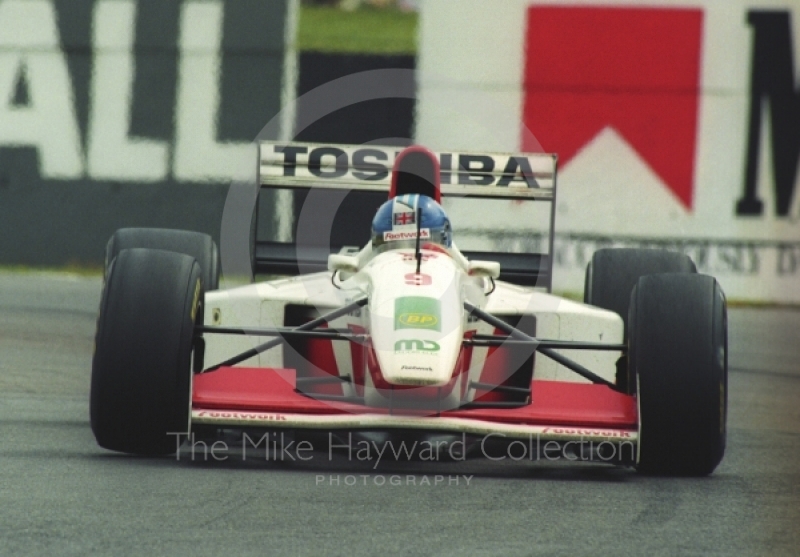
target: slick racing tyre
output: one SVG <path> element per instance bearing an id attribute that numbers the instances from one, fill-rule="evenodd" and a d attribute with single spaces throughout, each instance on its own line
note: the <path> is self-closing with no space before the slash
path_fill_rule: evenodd
<path id="1" fill-rule="evenodd" d="M 696 274 L 660 274 L 641 277 L 632 293 L 629 316 L 630 331 L 629 344 L 630 371 L 637 377 L 639 420 L 639 437 L 637 469 L 642 472 L 656 474 L 702 476 L 710 474 L 722 459 L 726 440 L 727 388 L 727 314 L 724 294 L 714 277 Z"/>
<path id="2" fill-rule="evenodd" d="M 191 399 L 192 359 L 194 327 L 202 324 L 204 294 L 200 267 L 193 257 L 169 251 L 146 249 L 129 249 L 120 251 L 113 261 L 103 291 L 98 319 L 92 368 L 90 404 L 91 427 L 99 445 L 107 449 L 129 453 L 150 455 L 174 453 L 188 429 Z"/>
<path id="3" fill-rule="evenodd" d="M 617 313 L 624 321 L 623 342 L 627 340 L 630 328 L 628 322 L 629 305 L 632 291 L 640 277 L 652 274 L 665 273 L 697 273 L 696 268 L 690 257 L 680 253 L 654 249 L 608 248 L 596 251 L 587 267 L 585 277 L 584 302 Z M 622 356 L 617 363 L 616 384 L 624 392 L 631 394 L 636 393 L 635 376 L 630 375 L 626 357 Z"/>
<path id="4" fill-rule="evenodd" d="M 696 268 L 691 258 L 681 253 L 655 249 L 607 248 L 596 251 L 587 267 L 585 277 L 584 302 L 616 313 L 621 316 L 626 325 L 624 338 L 627 338 L 628 330 L 627 322 L 629 305 L 632 290 L 641 276 L 663 273 L 697 273 Z"/>
<path id="5" fill-rule="evenodd" d="M 165 250 L 192 256 L 201 267 L 204 289 L 206 291 L 217 290 L 219 282 L 219 258 L 217 245 L 209 235 L 191 231 L 150 228 L 126 228 L 117 230 L 108 242 L 106 247 L 105 268 L 106 276 L 111 263 L 118 254 L 124 249 L 143 248 Z"/>

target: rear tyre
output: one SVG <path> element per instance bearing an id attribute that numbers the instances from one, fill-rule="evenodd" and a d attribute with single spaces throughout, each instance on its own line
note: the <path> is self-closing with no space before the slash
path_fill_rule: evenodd
<path id="1" fill-rule="evenodd" d="M 585 279 L 584 302 L 616 313 L 622 317 L 626 324 L 626 339 L 628 329 L 627 325 L 628 311 L 632 290 L 641 276 L 664 273 L 697 273 L 696 266 L 686 254 L 656 249 L 614 248 L 596 250 L 586 270 Z"/>
<path id="2" fill-rule="evenodd" d="M 624 324 L 623 343 L 627 340 L 630 328 L 628 321 L 629 307 L 632 291 L 640 277 L 652 274 L 667 273 L 697 273 L 696 268 L 691 258 L 681 253 L 655 249 L 613 248 L 596 250 L 586 270 L 584 297 L 585 303 L 615 312 L 623 319 Z M 623 391 L 632 394 L 636 392 L 635 376 L 630 375 L 626 356 L 622 356 L 617 363 L 616 385 Z"/>
<path id="3" fill-rule="evenodd" d="M 91 426 L 99 445 L 110 450 L 138 454 L 173 454 L 184 437 L 176 434 L 188 432 L 191 395 L 192 353 L 195 324 L 202 324 L 204 295 L 200 267 L 192 257 L 174 252 L 146 249 L 130 249 L 119 252 L 111 265 L 102 296 L 96 333 L 91 382 L 90 409 Z"/>
<path id="4" fill-rule="evenodd" d="M 191 231 L 151 228 L 125 228 L 117 230 L 107 243 L 105 263 L 107 276 L 109 266 L 121 251 L 126 249 L 143 248 L 171 251 L 191 256 L 197 261 L 201 268 L 204 287 L 205 291 L 217 290 L 219 281 L 219 257 L 217 245 L 209 235 Z"/>
<path id="5" fill-rule="evenodd" d="M 695 274 L 662 274 L 641 277 L 631 296 L 629 354 L 631 370 L 638 382 L 639 434 L 637 469 L 642 472 L 656 474 L 702 476 L 710 474 L 723 458 L 726 440 L 727 387 L 727 314 L 724 294 L 713 277 Z"/>

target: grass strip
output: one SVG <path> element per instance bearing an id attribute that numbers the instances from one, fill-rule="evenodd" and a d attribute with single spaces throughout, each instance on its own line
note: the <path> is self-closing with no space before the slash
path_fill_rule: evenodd
<path id="1" fill-rule="evenodd" d="M 416 34 L 418 15 L 412 11 L 407 13 L 396 9 L 380 9 L 365 7 L 349 12 L 334 7 L 316 6 L 301 6 L 297 37 L 297 49 L 301 51 L 312 51 L 333 53 L 376 54 L 416 54 Z"/>

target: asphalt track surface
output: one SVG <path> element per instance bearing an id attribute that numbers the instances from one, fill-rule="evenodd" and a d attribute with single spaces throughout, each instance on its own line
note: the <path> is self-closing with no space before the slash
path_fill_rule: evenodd
<path id="1" fill-rule="evenodd" d="M 800 310 L 734 309 L 730 311 L 729 437 L 727 455 L 712 477 L 697 479 L 644 478 L 631 470 L 596 464 L 470 460 L 462 462 L 400 462 L 371 468 L 371 464 L 348 462 L 346 456 L 322 456 L 306 464 L 230 458 L 223 462 L 168 458 L 138 458 L 110 453 L 95 446 L 88 420 L 90 362 L 100 286 L 99 279 L 8 273 L 0 277 L 0 555 L 482 555 L 800 555 Z"/>

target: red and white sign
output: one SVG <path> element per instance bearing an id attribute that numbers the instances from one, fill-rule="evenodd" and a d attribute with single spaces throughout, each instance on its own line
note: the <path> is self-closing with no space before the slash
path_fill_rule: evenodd
<path id="1" fill-rule="evenodd" d="M 730 299 L 800 303 L 800 128 L 794 115 L 800 112 L 800 4 L 792 0 L 646 0 L 506 0 L 502 3 L 462 0 L 457 11 L 446 0 L 427 0 L 423 5 L 418 62 L 418 98 L 415 140 L 433 149 L 554 152 L 559 155 L 554 280 L 555 289 L 581 292 L 585 265 L 596 248 L 610 245 L 664 247 L 688 252 L 702 272 L 716 276 Z M 541 247 L 541 227 L 519 205 L 484 213 L 476 223 L 473 207 L 454 199 L 446 208 L 455 228 L 454 238 L 461 249 L 533 251 Z"/>
<path id="2" fill-rule="evenodd" d="M 545 6 L 533 4 L 528 8 L 525 41 L 523 124 L 532 131 L 545 150 L 558 152 L 560 165 L 565 166 L 597 135 L 606 128 L 614 129 L 652 169 L 685 207 L 691 208 L 693 195 L 703 14 L 702 9 L 642 8 L 579 6 Z M 522 136 L 522 151 L 536 149 L 530 136 Z"/>

